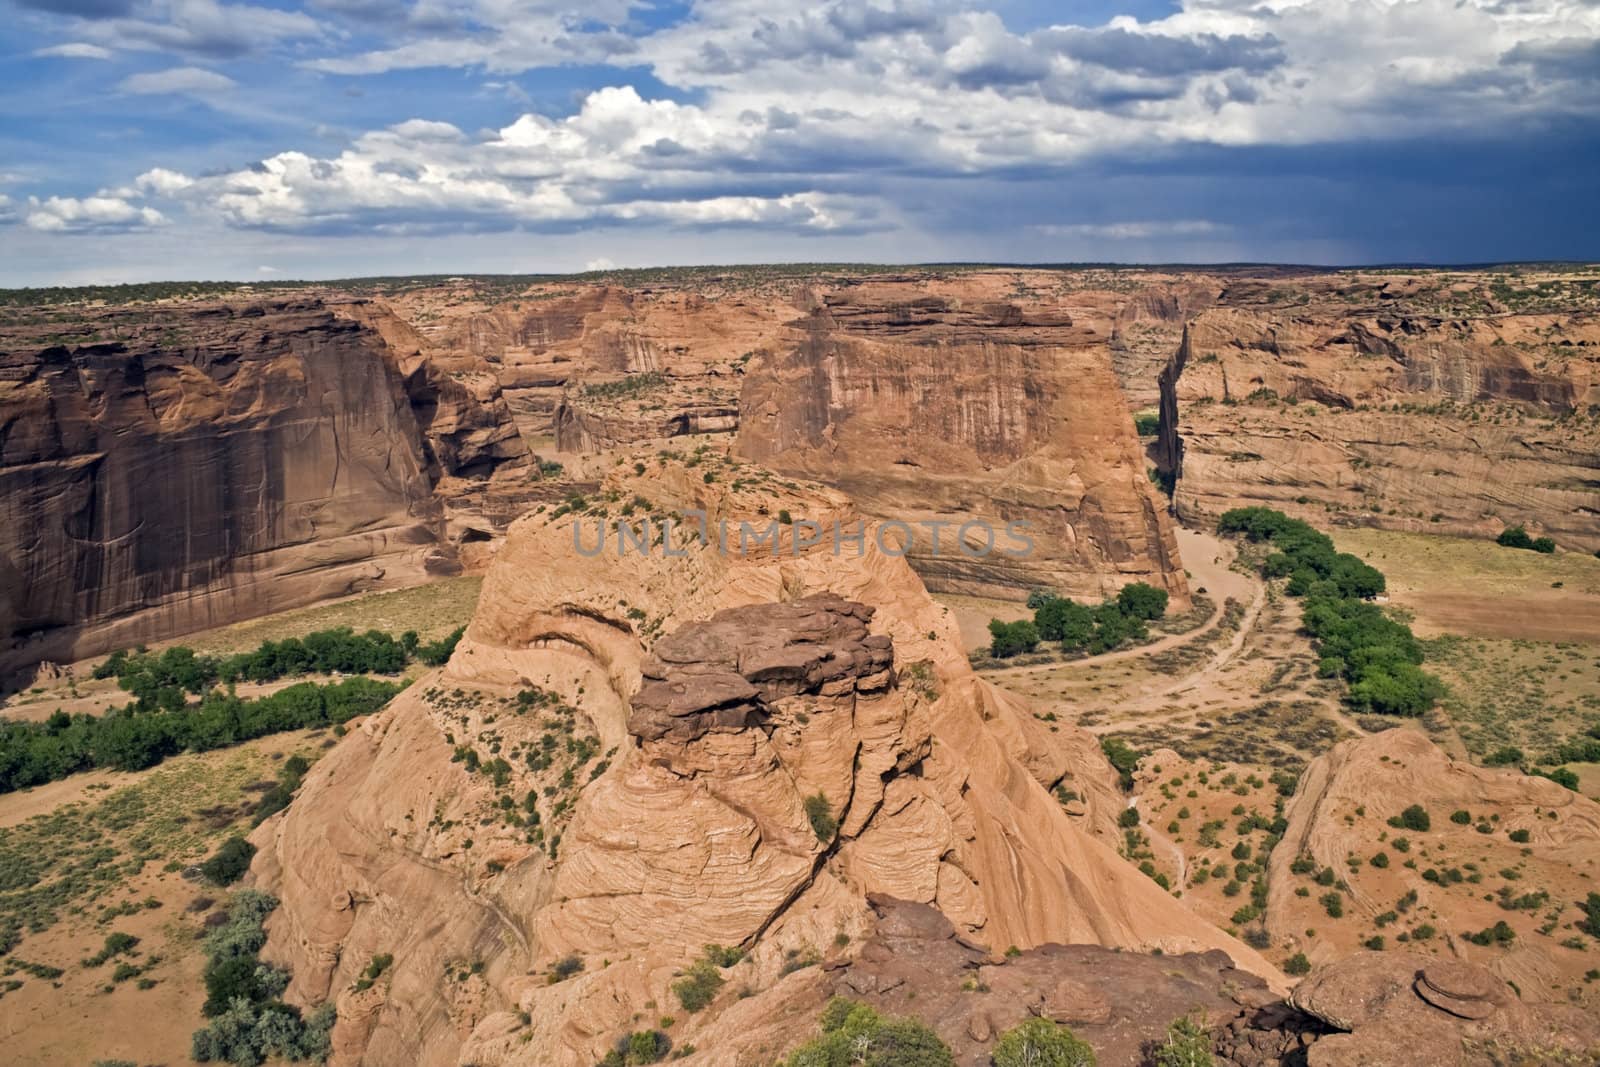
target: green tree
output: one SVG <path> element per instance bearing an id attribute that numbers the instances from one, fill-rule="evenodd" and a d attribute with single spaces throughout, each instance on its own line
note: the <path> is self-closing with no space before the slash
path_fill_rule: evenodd
<path id="1" fill-rule="evenodd" d="M 1142 582 L 1136 582 L 1123 587 L 1117 594 L 1117 603 L 1125 614 L 1143 620 L 1154 620 L 1164 616 L 1168 605 L 1169 595 L 1166 591 Z"/>
<path id="2" fill-rule="evenodd" d="M 255 846 L 242 836 L 234 835 L 225 840 L 215 853 L 199 866 L 207 879 L 219 886 L 230 885 L 239 880 L 246 872 L 256 851 Z"/>
<path id="3" fill-rule="evenodd" d="M 1059 641 L 1066 650 L 1073 651 L 1085 648 L 1093 637 L 1095 626 L 1095 618 L 1092 609 L 1066 598 L 1052 597 L 1044 601 L 1035 612 L 1034 621 L 1039 637 L 1044 640 Z"/>
<path id="4" fill-rule="evenodd" d="M 995 619 L 988 624 L 991 635 L 991 655 L 997 658 L 1008 658 L 1024 652 L 1028 652 L 1037 647 L 1040 637 L 1039 631 L 1032 620 L 1021 620 L 1010 623 Z"/>

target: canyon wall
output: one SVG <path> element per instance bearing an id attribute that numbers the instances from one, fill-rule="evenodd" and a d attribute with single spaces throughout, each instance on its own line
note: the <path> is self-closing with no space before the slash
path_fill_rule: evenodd
<path id="1" fill-rule="evenodd" d="M 519 440 L 504 431 L 492 387 L 480 398 L 462 395 L 414 350 L 397 353 L 384 340 L 385 329 L 402 338 L 408 328 L 372 307 L 288 299 L 265 303 L 84 309 L 69 316 L 11 317 L 0 336 L 0 669 L 103 651 L 370 589 L 414 584 L 461 569 L 434 483 L 473 470 L 527 461 Z"/>
<path id="2" fill-rule="evenodd" d="M 1153 488 L 1108 352 L 1104 322 L 1081 323 L 1064 308 L 866 286 L 819 294 L 807 315 L 798 319 L 746 368 L 737 451 L 775 469 L 833 483 L 851 494 L 869 515 L 909 526 L 911 562 L 932 590 L 1020 599 L 1032 588 L 1048 587 L 1074 597 L 1099 598 L 1134 580 L 1165 587 L 1181 605 L 1188 593 L 1165 503 Z M 1026 531 L 1024 539 L 1006 532 L 1011 523 Z"/>
<path id="3" fill-rule="evenodd" d="M 1300 306 L 1290 310 L 1259 306 L 1217 307 L 1196 315 L 1160 380 L 1163 394 L 1159 464 L 1177 474 L 1175 506 L 1185 521 L 1205 524 L 1230 507 L 1262 503 L 1325 525 L 1340 523 L 1491 538 L 1506 527 L 1520 524 L 1570 550 L 1600 550 L 1600 315 L 1590 312 L 1440 314 L 1406 308 L 1360 308 L 1371 293 L 1336 294 L 1302 288 Z"/>

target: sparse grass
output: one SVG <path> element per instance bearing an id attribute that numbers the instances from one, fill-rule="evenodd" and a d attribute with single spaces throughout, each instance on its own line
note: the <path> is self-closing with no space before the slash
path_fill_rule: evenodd
<path id="1" fill-rule="evenodd" d="M 247 826 L 254 801 L 244 788 L 271 775 L 274 765 L 267 753 L 303 747 L 307 734 L 270 737 L 232 749 L 173 757 L 159 767 L 141 774 L 133 784 L 105 793 L 103 786 L 19 825 L 0 829 L 0 955 L 74 914 L 123 896 L 124 886 L 150 864 L 197 864 L 226 832 Z M 107 914 L 126 912 L 120 906 Z"/>

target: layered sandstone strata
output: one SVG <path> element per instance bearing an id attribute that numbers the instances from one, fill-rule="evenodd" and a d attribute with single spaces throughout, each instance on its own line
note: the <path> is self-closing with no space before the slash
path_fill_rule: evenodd
<path id="1" fill-rule="evenodd" d="M 1522 525 L 1570 550 L 1600 550 L 1600 317 L 1592 312 L 1441 314 L 1381 306 L 1375 290 L 1358 288 L 1341 295 L 1309 287 L 1298 291 L 1292 311 L 1250 300 L 1246 306 L 1213 308 L 1194 317 L 1170 365 L 1163 371 L 1163 466 L 1178 473 L 1175 506 L 1185 520 L 1204 523 L 1230 507 L 1263 503 L 1320 524 L 1334 522 L 1489 538 L 1508 526 Z"/>
<path id="2" fill-rule="evenodd" d="M 1107 352 L 1103 327 L 1079 321 L 1062 306 L 970 301 L 864 286 L 821 295 L 747 370 L 737 450 L 756 462 L 840 486 L 874 517 L 907 524 L 912 535 L 909 558 L 932 590 L 1016 598 L 1042 585 L 1072 596 L 1096 598 L 1137 580 L 1165 587 L 1181 605 L 1188 592 L 1165 504 L 1152 484 Z M 1025 529 L 1027 544 L 1007 529 Z"/>
<path id="3" fill-rule="evenodd" d="M 67 659 L 370 589 L 413 584 L 460 567 L 434 486 L 453 478 L 483 476 L 527 458 L 491 379 L 469 385 L 427 361 L 417 349 L 395 351 L 384 338 L 405 336 L 406 326 L 370 306 L 287 299 L 255 304 L 200 304 L 82 310 L 69 320 L 15 316 L 0 335 L 0 670 L 47 658 Z"/>
<path id="4" fill-rule="evenodd" d="M 758 995 L 810 960 L 836 954 L 871 929 L 870 893 L 926 904 L 990 952 L 1056 942 L 1178 952 L 1220 949 L 1244 968 L 1278 981 L 1272 965 L 1195 916 L 1114 852 L 1122 797 L 1092 735 L 1037 720 L 1021 700 L 995 691 L 969 670 L 949 614 L 930 599 L 906 562 L 866 541 L 859 555 L 781 542 L 726 552 L 679 529 L 653 551 L 580 555 L 574 541 L 575 514 L 557 509 L 516 522 L 488 577 L 477 614 L 453 660 L 365 723 L 316 766 L 291 810 L 258 830 L 257 881 L 284 899 L 271 924 L 268 954 L 293 965 L 296 1001 L 340 1000 L 339 1062 L 589 1065 L 641 1016 L 675 1006 L 672 984 L 708 942 L 746 950 L 737 979 Z M 853 520 L 846 497 L 732 465 L 707 482 L 703 467 L 653 458 L 641 476 L 625 463 L 591 499 L 585 524 L 626 505 L 633 520 L 704 510 L 712 521 L 761 521 L 778 510 Z M 686 1018 L 675 1039 L 693 1044 L 737 997 L 731 987 L 714 1010 Z M 382 988 L 346 993 L 370 956 L 394 955 Z M 1075 817 L 1049 791 L 1064 780 L 1084 799 Z"/>

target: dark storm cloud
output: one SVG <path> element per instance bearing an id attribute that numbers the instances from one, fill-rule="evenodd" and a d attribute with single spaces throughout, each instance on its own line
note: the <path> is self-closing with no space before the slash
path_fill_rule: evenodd
<path id="1" fill-rule="evenodd" d="M 115 18 L 129 14 L 133 8 L 132 0 L 14 0 L 19 6 L 48 13 L 94 19 Z"/>

